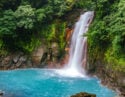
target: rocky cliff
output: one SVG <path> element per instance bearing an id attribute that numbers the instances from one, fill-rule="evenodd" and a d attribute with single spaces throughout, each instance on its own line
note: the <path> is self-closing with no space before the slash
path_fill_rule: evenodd
<path id="1" fill-rule="evenodd" d="M 110 63 L 110 64 L 103 59 L 105 59 L 104 56 L 105 58 L 104 52 L 99 50 L 95 50 L 95 52 L 94 53 L 90 53 L 89 51 L 88 56 L 88 66 L 87 70 L 88 68 L 88 72 L 91 76 L 91 74 L 94 75 L 95 75 L 101 79 L 101 83 L 106 86 L 116 91 L 120 96 L 121 97 L 125 97 L 125 73 L 117 71 L 116 71 L 111 67 L 106 67 L 109 66 L 114 63 Z"/>

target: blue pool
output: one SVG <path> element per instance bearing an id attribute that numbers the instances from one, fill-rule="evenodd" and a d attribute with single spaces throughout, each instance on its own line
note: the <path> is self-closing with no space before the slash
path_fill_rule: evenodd
<path id="1" fill-rule="evenodd" d="M 99 79 L 92 77 L 94 78 L 73 78 L 63 77 L 58 75 L 53 71 L 55 70 L 39 69 L 25 69 L 23 70 L 3 71 L 0 71 L 0 90 L 2 90 L 5 92 L 4 97 L 70 97 L 70 95 L 72 95 L 76 93 L 83 92 L 81 91 L 86 92 L 93 93 L 97 95 L 97 97 L 115 97 L 116 95 L 117 94 L 113 91 L 101 85 Z"/>

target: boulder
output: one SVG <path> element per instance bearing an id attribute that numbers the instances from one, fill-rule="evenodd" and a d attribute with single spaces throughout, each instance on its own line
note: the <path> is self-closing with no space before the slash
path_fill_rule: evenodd
<path id="1" fill-rule="evenodd" d="M 19 61 L 24 62 L 28 61 L 27 60 L 27 56 L 21 56 L 19 60 Z"/>
<path id="2" fill-rule="evenodd" d="M 2 97 L 4 94 L 4 92 L 0 90 L 0 97 Z"/>
<path id="3" fill-rule="evenodd" d="M 19 59 L 19 56 L 15 56 L 13 59 L 13 63 L 17 63 Z"/>
<path id="4" fill-rule="evenodd" d="M 78 93 L 74 95 L 70 96 L 73 97 L 96 97 L 96 95 L 94 94 L 92 94 L 84 92 L 79 92 L 81 93 Z"/>

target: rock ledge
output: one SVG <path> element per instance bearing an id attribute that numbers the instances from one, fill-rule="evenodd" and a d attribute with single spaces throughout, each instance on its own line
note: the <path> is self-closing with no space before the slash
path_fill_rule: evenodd
<path id="1" fill-rule="evenodd" d="M 92 94 L 84 92 L 79 92 L 81 93 L 78 93 L 74 95 L 70 96 L 73 97 L 96 97 L 96 95 L 94 94 Z"/>

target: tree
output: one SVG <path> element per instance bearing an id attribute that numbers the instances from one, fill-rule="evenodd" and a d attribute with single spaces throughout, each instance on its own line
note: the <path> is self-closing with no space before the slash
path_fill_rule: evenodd
<path id="1" fill-rule="evenodd" d="M 31 5 L 32 7 L 38 9 L 42 7 L 48 3 L 48 0 L 25 0 L 28 1 Z"/>
<path id="2" fill-rule="evenodd" d="M 3 10 L 10 10 L 8 9 L 16 10 L 16 8 L 20 5 L 21 1 L 22 0 L 0 0 L 0 9 Z"/>
<path id="3" fill-rule="evenodd" d="M 17 10 L 16 10 L 14 15 L 15 15 L 17 22 L 17 27 L 22 28 L 28 29 L 32 29 L 34 27 L 34 23 L 36 18 L 35 17 L 35 8 L 32 8 L 31 5 L 23 5 L 19 6 Z"/>
<path id="4" fill-rule="evenodd" d="M 14 35 L 14 32 L 16 28 L 16 23 L 14 13 L 12 10 L 6 10 L 6 12 L 5 10 L 3 14 L 1 18 L 0 16 L 0 36 L 3 37 L 5 35 Z"/>

